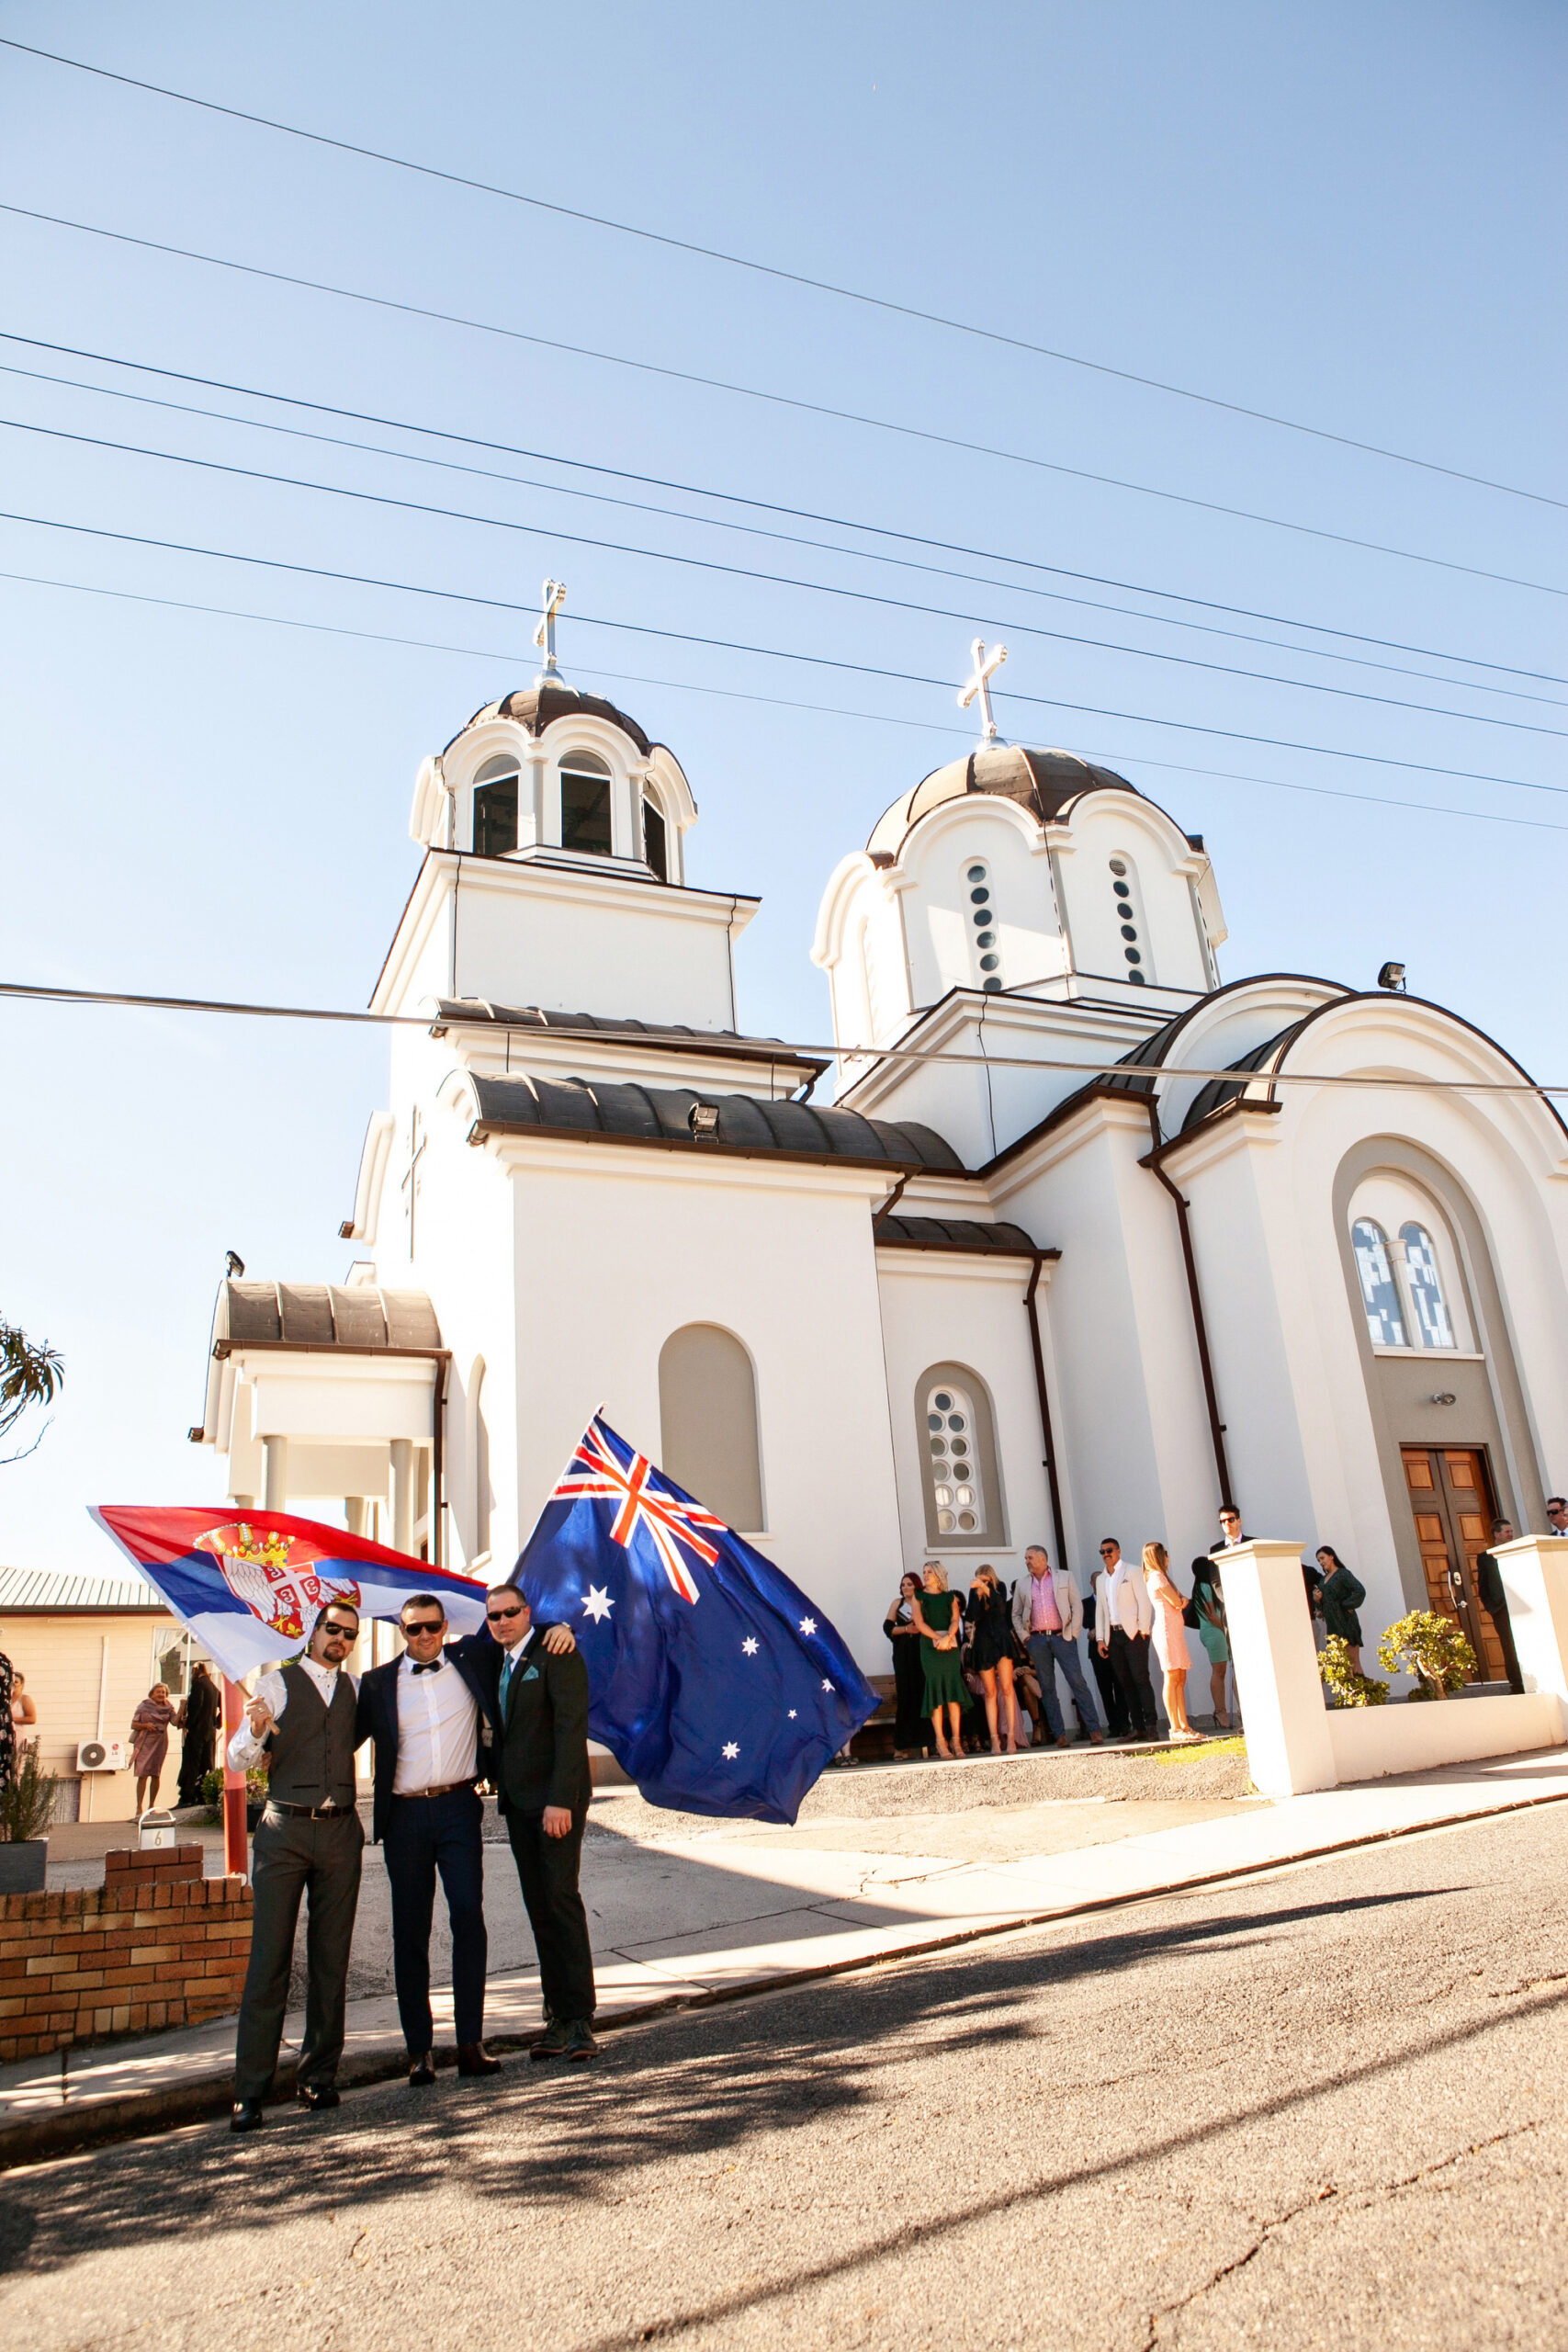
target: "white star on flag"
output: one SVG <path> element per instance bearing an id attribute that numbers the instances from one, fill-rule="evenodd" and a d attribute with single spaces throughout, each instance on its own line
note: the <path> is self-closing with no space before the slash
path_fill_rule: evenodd
<path id="1" fill-rule="evenodd" d="M 596 1623 L 608 1617 L 614 1605 L 605 1589 L 596 1588 L 591 1585 L 588 1596 L 582 1602 L 583 1611 L 590 1615 Z"/>
<path id="2" fill-rule="evenodd" d="M 792 1709 L 788 1711 L 788 1720 L 795 1720 L 797 1715 L 797 1711 Z"/>
<path id="3" fill-rule="evenodd" d="M 825 1692 L 832 1693 L 834 1687 L 829 1679 L 823 1679 L 822 1688 Z"/>
<path id="4" fill-rule="evenodd" d="M 739 1756 L 739 1745 L 733 1742 L 725 1745 L 722 1753 L 725 1760 L 736 1760 Z"/>
<path id="5" fill-rule="evenodd" d="M 804 1635 L 808 1637 L 814 1634 L 817 1629 L 817 1621 L 813 1618 L 807 1617 L 799 1622 L 799 1632 Z"/>
<path id="6" fill-rule="evenodd" d="M 755 1656 L 759 1650 L 760 1645 L 754 1637 L 748 1637 L 742 1644 L 743 1654 L 748 1657 Z"/>

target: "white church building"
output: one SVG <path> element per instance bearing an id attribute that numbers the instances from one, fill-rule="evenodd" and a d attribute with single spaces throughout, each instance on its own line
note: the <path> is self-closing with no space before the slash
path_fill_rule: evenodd
<path id="1" fill-rule="evenodd" d="M 881 1625 L 902 1570 L 941 1557 L 958 1585 L 984 1560 L 1010 1581 L 1038 1540 L 1088 1580 L 1100 1537 L 1166 1541 L 1182 1585 L 1228 1494 L 1253 1535 L 1333 1544 L 1368 1586 L 1368 1637 L 1414 1605 L 1457 1610 L 1494 1677 L 1502 1668 L 1472 1578 L 1495 1510 L 1540 1530 L 1545 1495 L 1568 1482 L 1568 1131 L 1504 1048 L 1455 1012 L 1402 993 L 1292 972 L 1221 981 L 1224 918 L 1206 847 L 1124 777 L 1065 752 L 982 744 L 917 783 L 827 878 L 812 956 L 829 979 L 838 1063 L 830 1106 L 828 1060 L 739 1030 L 732 956 L 757 899 L 687 885 L 684 843 L 698 809 L 678 759 L 621 710 L 563 682 L 552 656 L 535 685 L 485 707 L 418 771 L 409 827 L 422 861 L 370 1000 L 393 1027 L 388 1105 L 371 1117 L 344 1238 L 363 1252 L 343 1284 L 233 1278 L 219 1293 L 200 1441 L 220 1455 L 230 1499 L 313 1513 L 345 1505 L 350 1525 L 458 1569 L 508 1568 L 593 1409 L 783 1566 L 836 1622 L 870 1671 L 889 1668 Z"/>

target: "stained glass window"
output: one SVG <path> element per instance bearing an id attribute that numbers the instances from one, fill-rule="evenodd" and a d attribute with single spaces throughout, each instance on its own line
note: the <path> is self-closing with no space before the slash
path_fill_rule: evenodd
<path id="1" fill-rule="evenodd" d="M 1386 1236 L 1381 1227 L 1371 1219 L 1356 1219 L 1352 1228 L 1352 1238 L 1370 1335 L 1375 1346 L 1403 1347 L 1408 1345 L 1401 1303 L 1389 1258 Z"/>
<path id="2" fill-rule="evenodd" d="M 926 1419 L 936 1524 L 939 1534 L 986 1532 L 986 1515 L 980 1469 L 976 1454 L 976 1425 L 973 1402 L 965 1390 L 948 1382 L 931 1388 L 926 1399 Z"/>
<path id="3" fill-rule="evenodd" d="M 1415 1221 L 1402 1224 L 1399 1236 L 1404 1246 L 1410 1292 L 1418 1328 L 1418 1345 L 1428 1348 L 1453 1349 L 1456 1343 L 1451 1319 L 1444 1298 L 1435 1247 L 1428 1230 Z"/>

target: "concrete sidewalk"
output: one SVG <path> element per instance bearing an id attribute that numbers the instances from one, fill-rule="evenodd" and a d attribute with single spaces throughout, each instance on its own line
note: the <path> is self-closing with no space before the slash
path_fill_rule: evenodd
<path id="1" fill-rule="evenodd" d="M 660 1815 L 630 1792 L 604 1792 L 595 1804 L 582 1875 L 594 1940 L 600 2025 L 613 2030 L 677 2006 L 705 2004 L 1199 1885 L 1360 1844 L 1568 1796 L 1568 1750 L 1557 1748 L 1267 1804 L 1186 1794 L 1186 1770 L 1173 1766 L 1168 1798 L 1034 1798 L 1021 1773 L 1021 1804 L 1008 1804 L 994 1776 L 1018 1768 L 991 1760 L 894 1774 L 832 1775 L 814 1792 L 810 1813 L 793 1829 Z M 18 2164 L 102 2138 L 155 2130 L 223 2112 L 231 2097 L 233 2020 L 0 2068 L 0 2165 Z M 537 1973 L 494 1925 L 486 2038 L 497 2050 L 520 2049 L 541 2027 Z M 384 1991 L 351 2001 L 342 2083 L 393 2078 L 406 2064 L 394 1999 Z M 508 1853 L 489 1849 L 487 1901 L 516 1895 Z M 367 1851 L 367 1930 L 375 1938 L 380 1859 Z M 450 1996 L 436 1996 L 437 2037 L 451 2035 Z M 286 2030 L 285 2067 L 303 2021 L 291 2013 Z M 439 1935 L 432 1951 L 438 1978 L 446 1956 Z M 373 1951 L 360 1964 L 361 1976 L 378 1974 Z"/>

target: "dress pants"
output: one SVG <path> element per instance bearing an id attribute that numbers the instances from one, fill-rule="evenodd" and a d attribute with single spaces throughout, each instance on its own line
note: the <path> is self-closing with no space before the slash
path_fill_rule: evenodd
<path id="1" fill-rule="evenodd" d="M 1510 1692 L 1516 1695 L 1524 1695 L 1524 1685 L 1511 1630 L 1509 1615 L 1506 1606 L 1498 1612 L 1488 1612 L 1492 1619 L 1493 1627 L 1503 1652 L 1506 1674 Z"/>
<path id="2" fill-rule="evenodd" d="M 588 1807 L 587 1798 L 572 1809 L 572 1826 L 566 1838 L 551 1838 L 544 1833 L 542 1812 L 507 1812 L 507 1827 L 539 1962 L 543 2001 L 549 2017 L 570 2022 L 592 2020 L 596 1998 L 586 1916 L 579 1891 L 579 1866 Z"/>
<path id="3" fill-rule="evenodd" d="M 237 2031 L 235 2097 L 263 2098 L 270 2088 L 280 2045 L 300 1899 L 308 1891 L 306 2023 L 296 2071 L 296 2083 L 321 2088 L 332 2086 L 344 2045 L 346 1977 L 359 1887 L 365 1831 L 355 1809 L 323 1819 L 285 1815 L 270 1804 L 254 1834 L 253 1851 L 254 1913 L 251 1950 Z"/>
<path id="4" fill-rule="evenodd" d="M 459 2046 L 482 2041 L 488 1945 L 483 1906 L 482 1803 L 470 1786 L 430 1797 L 391 1797 L 383 1849 L 391 1898 L 394 1975 L 401 2027 L 411 2057 L 421 2057 L 434 2045 L 430 1997 L 430 1944 L 436 1876 L 439 1871 L 451 1926 L 455 2038 Z"/>
<path id="5" fill-rule="evenodd" d="M 1059 1664 L 1069 1689 L 1084 1735 L 1101 1729 L 1100 1719 L 1087 1687 L 1078 1644 L 1061 1634 L 1031 1634 L 1028 1646 L 1043 1690 L 1051 1686 L 1053 1695 L 1046 1710 L 1048 1724 L 1055 1716 L 1053 1737 L 1062 1737 L 1065 1725 L 1055 1693 L 1055 1666 Z"/>
<path id="6" fill-rule="evenodd" d="M 1127 1634 L 1119 1626 L 1111 1627 L 1110 1638 L 1110 1663 L 1127 1706 L 1131 1727 L 1138 1736 L 1152 1736 L 1157 1729 L 1157 1713 L 1149 1673 L 1150 1635 Z"/>
<path id="7" fill-rule="evenodd" d="M 1091 1633 L 1088 1645 L 1090 1664 L 1100 1697 L 1107 1728 L 1111 1737 L 1123 1737 L 1132 1727 L 1125 1699 L 1117 1681 L 1109 1659 L 1100 1656 L 1097 1641 Z"/>

